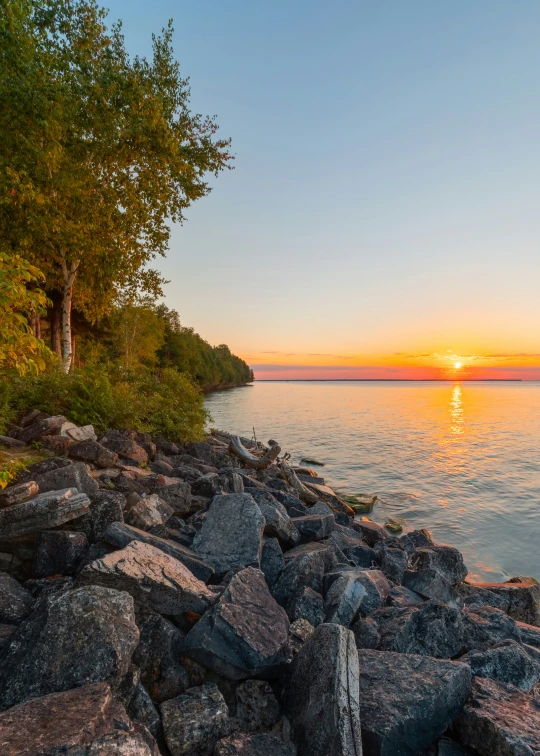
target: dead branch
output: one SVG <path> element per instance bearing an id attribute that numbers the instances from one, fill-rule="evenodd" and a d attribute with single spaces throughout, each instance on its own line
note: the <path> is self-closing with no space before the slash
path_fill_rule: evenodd
<path id="1" fill-rule="evenodd" d="M 229 445 L 229 452 L 238 458 L 248 467 L 253 469 L 262 470 L 268 468 L 275 462 L 281 451 L 280 446 L 276 444 L 271 446 L 262 457 L 258 457 L 247 450 L 238 436 L 233 436 Z"/>
<path id="2" fill-rule="evenodd" d="M 299 498 L 307 504 L 313 505 L 320 500 L 320 497 L 307 488 L 299 479 L 293 469 L 288 465 L 286 461 L 282 461 L 281 466 L 280 466 L 285 479 L 296 492 Z"/>

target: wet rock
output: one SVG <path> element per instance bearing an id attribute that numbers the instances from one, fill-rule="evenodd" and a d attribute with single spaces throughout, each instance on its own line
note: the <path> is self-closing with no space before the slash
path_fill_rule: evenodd
<path id="1" fill-rule="evenodd" d="M 521 642 L 521 636 L 519 628 L 516 622 L 501 610 L 488 606 L 482 606 L 470 611 L 464 610 L 462 614 L 464 625 L 464 647 L 468 650 L 484 650 L 501 641 L 509 639 Z"/>
<path id="2" fill-rule="evenodd" d="M 387 603 L 389 606 L 404 607 L 417 605 L 422 603 L 426 600 L 421 595 L 403 586 L 394 586 L 387 597 Z"/>
<path id="3" fill-rule="evenodd" d="M 110 686 L 104 683 L 94 683 L 71 690 L 47 695 L 16 706 L 0 715 L 0 752 L 6 756 L 38 756 L 62 754 L 97 756 L 158 756 L 157 748 L 148 741 L 148 737 L 135 729 L 122 706 L 113 699 Z M 81 712 L 84 712 L 84 726 L 81 726 Z"/>
<path id="4" fill-rule="evenodd" d="M 191 493 L 191 489 L 189 484 L 185 482 L 178 482 L 161 486 L 155 490 L 162 500 L 166 502 L 173 510 L 174 514 L 180 517 L 187 517 L 201 508 L 193 499 Z"/>
<path id="5" fill-rule="evenodd" d="M 66 422 L 65 416 L 53 416 L 47 418 L 35 421 L 26 427 L 20 430 L 17 434 L 17 439 L 26 444 L 30 444 L 38 440 L 47 435 L 53 435 L 60 431 L 62 424 Z"/>
<path id="6" fill-rule="evenodd" d="M 345 572 L 333 582 L 326 594 L 325 601 L 325 616 L 326 622 L 339 624 L 348 627 L 359 610 L 363 600 L 366 596 L 366 589 L 361 581 Z"/>
<path id="7" fill-rule="evenodd" d="M 280 708 L 277 700 L 268 682 L 260 680 L 247 680 L 236 687 L 236 718 L 242 730 L 248 732 L 261 732 L 271 729 L 280 718 Z"/>
<path id="8" fill-rule="evenodd" d="M 419 594 L 426 599 L 435 599 L 443 602 L 455 608 L 461 606 L 460 596 L 455 590 L 439 573 L 432 569 L 424 569 L 419 571 L 410 570 L 406 570 L 402 579 L 403 586 Z"/>
<path id="9" fill-rule="evenodd" d="M 7 541 L 14 538 L 56 527 L 76 518 L 87 512 L 90 504 L 89 498 L 84 494 L 78 494 L 73 488 L 42 493 L 37 496 L 25 502 L 0 510 L 0 541 Z"/>
<path id="10" fill-rule="evenodd" d="M 218 601 L 199 621 L 188 634 L 184 643 L 184 654 L 228 679 L 237 680 L 262 674 L 269 677 L 291 658 L 288 637 L 289 622 L 286 613 L 275 601 L 270 594 L 262 573 L 252 568 L 246 568 L 234 576 Z"/>
<path id="11" fill-rule="evenodd" d="M 365 752 L 371 756 L 416 756 L 445 731 L 462 709 L 468 698 L 471 685 L 471 672 L 467 665 L 456 662 L 437 660 L 423 656 L 391 653 L 383 651 L 359 650 L 360 684 L 360 708 L 362 719 L 362 739 Z"/>
<path id="12" fill-rule="evenodd" d="M 297 530 L 300 534 L 300 538 L 305 542 L 316 541 L 329 537 L 336 523 L 332 514 L 316 515 L 318 514 L 310 515 L 293 518 L 292 521 Z"/>
<path id="13" fill-rule="evenodd" d="M 0 490 L 0 509 L 24 502 L 29 499 L 38 494 L 39 489 L 35 481 L 29 481 L 9 486 L 3 490 Z"/>
<path id="14" fill-rule="evenodd" d="M 323 624 L 318 627 L 296 656 L 283 693 L 283 702 L 293 727 L 294 741 L 298 747 L 298 756 L 357 756 L 362 753 L 361 749 L 358 682 L 359 678 L 358 657 L 353 634 L 341 625 Z"/>
<path id="15" fill-rule="evenodd" d="M 372 615 L 377 624 L 381 638 L 379 645 L 381 650 L 410 654 L 420 654 L 440 658 L 448 658 L 456 656 L 463 648 L 464 629 L 462 616 L 458 610 L 436 601 L 428 601 L 419 606 L 403 608 L 390 607 L 379 610 Z"/>
<path id="16" fill-rule="evenodd" d="M 91 495 L 89 509 L 88 513 L 74 524 L 78 531 L 84 532 L 90 543 L 101 540 L 104 536 L 110 524 L 117 522 L 122 523 L 124 518 L 123 511 L 125 504 L 125 496 L 121 493 L 117 491 L 101 491 Z"/>
<path id="17" fill-rule="evenodd" d="M 0 572 L 0 623 L 17 624 L 28 616 L 32 608 L 34 601 L 32 595 L 19 584 L 16 580 L 5 573 Z"/>
<path id="18" fill-rule="evenodd" d="M 41 493 L 55 491 L 70 488 L 75 488 L 79 493 L 83 493 L 89 496 L 99 491 L 98 483 L 89 475 L 85 462 L 76 462 L 63 467 L 57 467 L 41 474 L 34 474 L 34 480 L 38 485 Z"/>
<path id="19" fill-rule="evenodd" d="M 85 555 L 88 548 L 88 542 L 84 533 L 65 531 L 46 531 L 39 534 L 34 560 L 34 577 L 39 578 L 54 575 L 74 575 L 81 560 Z"/>
<path id="20" fill-rule="evenodd" d="M 540 665 L 531 659 L 524 648 L 513 640 L 503 642 L 498 646 L 482 651 L 472 651 L 459 659 L 470 666 L 474 676 L 493 679 L 499 682 L 512 684 L 528 693 L 540 680 Z"/>
<path id="21" fill-rule="evenodd" d="M 314 628 L 325 621 L 325 611 L 323 597 L 309 587 L 305 587 L 287 603 L 286 610 L 290 621 L 293 622 L 299 619 L 306 619 Z"/>
<path id="22" fill-rule="evenodd" d="M 115 453 L 121 458 L 130 460 L 139 464 L 148 463 L 148 454 L 144 449 L 131 438 L 127 436 L 121 431 L 113 430 L 109 430 L 105 435 L 101 437 L 100 442 L 103 446 Z"/>
<path id="23" fill-rule="evenodd" d="M 471 698 L 453 725 L 452 732 L 459 742 L 482 756 L 534 756 L 540 752 L 540 704 L 537 699 L 526 694 L 514 686 L 497 683 L 488 679 L 476 678 L 473 684 Z"/>
<path id="24" fill-rule="evenodd" d="M 402 583 L 404 574 L 408 565 L 408 559 L 406 554 L 403 550 L 395 548 L 389 548 L 384 542 L 380 542 L 376 545 L 374 550 L 376 554 L 382 571 L 389 579 L 398 584 Z"/>
<path id="25" fill-rule="evenodd" d="M 145 726 L 152 735 L 157 740 L 161 739 L 162 733 L 161 717 L 155 705 L 143 685 L 139 682 L 132 697 L 127 707 L 127 712 L 131 719 Z"/>
<path id="26" fill-rule="evenodd" d="M 295 756 L 295 749 L 278 738 L 266 733 L 246 734 L 241 733 L 220 740 L 217 744 L 214 751 L 214 756 Z"/>
<path id="27" fill-rule="evenodd" d="M 532 579 L 528 579 L 523 582 L 488 583 L 462 584 L 459 591 L 468 606 L 488 605 L 500 608 L 516 620 L 540 627 L 540 585 Z"/>
<path id="28" fill-rule="evenodd" d="M 158 612 L 168 615 L 173 615 L 191 611 L 200 613 L 205 611 L 215 598 L 203 582 L 197 579 L 190 570 L 177 560 L 152 546 L 138 541 L 132 541 L 128 546 L 93 562 L 85 567 L 80 573 L 78 579 L 81 584 L 101 585 L 127 592 L 137 600 Z"/>
<path id="29" fill-rule="evenodd" d="M 430 548 L 417 549 L 413 558 L 413 566 L 415 570 L 432 569 L 439 573 L 450 585 L 455 586 L 462 582 L 467 577 L 468 571 L 464 563 L 461 553 L 455 548 L 444 545 L 437 545 Z"/>
<path id="30" fill-rule="evenodd" d="M 263 543 L 261 559 L 261 570 L 265 577 L 268 586 L 271 590 L 285 569 L 285 561 L 278 540 L 274 538 L 266 538 Z"/>
<path id="31" fill-rule="evenodd" d="M 298 543 L 300 539 L 300 534 L 296 528 L 294 522 L 283 505 L 269 492 L 253 488 L 250 493 L 259 507 L 266 522 L 264 530 L 265 535 L 276 538 L 286 547 L 291 547 Z"/>
<path id="32" fill-rule="evenodd" d="M 114 467 L 118 462 L 118 455 L 105 447 L 96 441 L 88 439 L 70 445 L 69 452 L 69 457 L 96 465 L 97 467 L 104 468 Z"/>
<path id="33" fill-rule="evenodd" d="M 227 734 L 229 729 L 228 708 L 222 695 L 215 684 L 211 683 L 192 688 L 182 695 L 161 704 L 161 711 L 166 742 L 173 756 L 211 756 L 217 741 Z"/>
<path id="34" fill-rule="evenodd" d="M 0 683 L 0 708 L 6 708 L 33 698 L 95 682 L 115 683 L 127 673 L 133 652 L 138 642 L 139 632 L 135 623 L 133 600 L 127 594 L 97 586 L 91 586 L 54 594 L 40 602 L 40 608 L 19 626 L 3 659 L 3 671 Z"/>
<path id="35" fill-rule="evenodd" d="M 375 649 L 378 647 L 380 640 L 380 636 L 377 623 L 371 618 L 363 618 L 361 617 L 354 621 L 350 628 L 354 635 L 357 648 L 360 649 Z"/>
<path id="36" fill-rule="evenodd" d="M 157 494 L 153 494 L 139 499 L 127 510 L 125 517 L 126 521 L 131 525 L 142 530 L 148 530 L 154 526 L 163 524 L 174 515 L 173 509 L 163 500 Z"/>
<path id="37" fill-rule="evenodd" d="M 407 538 L 413 544 L 415 548 L 430 548 L 436 545 L 433 539 L 432 535 L 429 530 L 425 529 L 410 531 L 406 536 L 401 537 L 400 540 Z"/>
<path id="38" fill-rule="evenodd" d="M 369 520 L 360 519 L 362 520 L 355 520 L 353 524 L 353 529 L 359 533 L 363 540 L 368 546 L 373 547 L 378 543 L 385 540 L 388 536 L 388 535 L 384 528 L 376 523 Z"/>
<path id="39" fill-rule="evenodd" d="M 214 568 L 216 574 L 223 575 L 230 570 L 237 570 L 250 566 L 259 567 L 262 548 L 262 542 L 265 520 L 258 505 L 249 494 L 216 495 L 208 510 L 201 528 L 195 537 L 192 546 L 193 551 Z"/>
<path id="40" fill-rule="evenodd" d="M 321 554 L 317 552 L 313 552 L 297 558 L 287 563 L 285 568 L 272 590 L 272 594 L 278 603 L 283 607 L 307 586 L 318 593 L 322 593 L 323 586 L 324 564 L 323 558 Z"/>

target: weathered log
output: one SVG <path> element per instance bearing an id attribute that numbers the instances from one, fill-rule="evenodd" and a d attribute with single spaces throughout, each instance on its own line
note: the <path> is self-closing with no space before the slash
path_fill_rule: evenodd
<path id="1" fill-rule="evenodd" d="M 300 499 L 306 503 L 306 504 L 313 505 L 320 500 L 320 497 L 307 488 L 299 479 L 293 469 L 284 461 L 282 461 L 281 468 L 283 475 L 288 484 L 294 489 Z"/>
<path id="2" fill-rule="evenodd" d="M 231 439 L 229 446 L 229 451 L 243 462 L 247 467 L 258 470 L 262 470 L 268 468 L 275 462 L 281 451 L 281 447 L 276 444 L 271 446 L 261 458 L 257 457 L 247 450 L 238 436 L 236 436 Z"/>

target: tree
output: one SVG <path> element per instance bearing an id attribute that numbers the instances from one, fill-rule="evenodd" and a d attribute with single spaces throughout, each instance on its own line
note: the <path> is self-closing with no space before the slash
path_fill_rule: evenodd
<path id="1" fill-rule="evenodd" d="M 25 0 L 0 0 L 4 17 L 0 22 L 0 36 L 5 49 L 0 60 L 0 137 L 14 128 L 25 134 L 23 151 L 13 140 L 0 140 L 1 246 L 15 253 L 22 252 L 46 274 L 47 291 L 60 291 L 62 306 L 62 355 L 66 371 L 72 362 L 71 312 L 75 296 L 77 308 L 92 321 L 108 310 L 121 290 L 148 291 L 155 297 L 161 292 L 162 277 L 147 268 L 152 259 L 167 252 L 171 222 L 183 222 L 188 205 L 209 193 L 208 174 L 217 175 L 230 162 L 229 140 L 217 139 L 215 120 L 189 111 L 189 80 L 182 78 L 173 54 L 171 24 L 153 42 L 153 60 L 128 56 L 119 24 L 108 31 L 105 26 L 106 13 L 92 0 L 43 0 L 35 5 Z"/>

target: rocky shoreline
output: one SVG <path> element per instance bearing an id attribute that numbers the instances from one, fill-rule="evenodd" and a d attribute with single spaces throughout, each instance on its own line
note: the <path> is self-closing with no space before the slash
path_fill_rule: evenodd
<path id="1" fill-rule="evenodd" d="M 459 551 L 434 542 L 426 529 L 397 535 L 356 512 L 308 468 L 295 467 L 274 441 L 267 446 L 219 433 L 185 447 L 132 431 L 109 431 L 98 439 L 90 425 L 79 429 L 63 417 L 49 417 L 36 409 L 0 440 L 9 449 L 39 442 L 51 455 L 25 469 L 0 495 L 0 756 L 375 756 L 533 756 L 540 753 L 540 585 L 531 578 L 517 577 L 502 584 L 472 584 Z"/>

